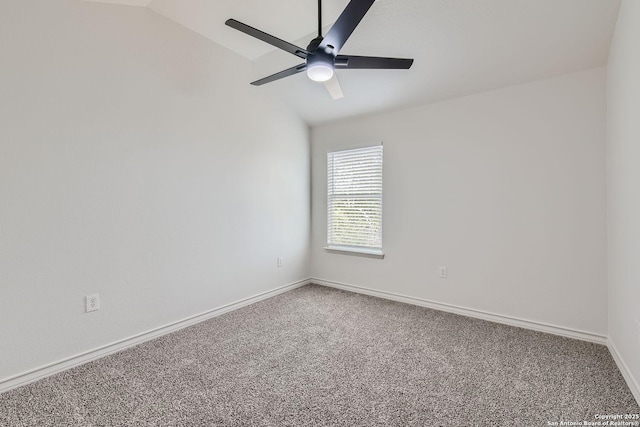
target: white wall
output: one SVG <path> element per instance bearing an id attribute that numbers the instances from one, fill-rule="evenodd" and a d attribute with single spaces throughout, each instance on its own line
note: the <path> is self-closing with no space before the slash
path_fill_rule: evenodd
<path id="1" fill-rule="evenodd" d="M 412 109 L 324 125 L 312 129 L 312 277 L 543 323 L 605 336 L 607 332 L 605 197 L 605 68 L 601 68 Z M 382 260 L 328 253 L 321 248 L 326 245 L 326 152 L 384 142 L 384 203 L 383 244 L 386 257 Z M 449 279 L 438 279 L 439 265 L 448 266 Z"/>
<path id="2" fill-rule="evenodd" d="M 640 1 L 625 0 L 622 4 L 608 62 L 607 111 L 607 161 L 608 277 L 609 299 L 609 339 L 611 344 L 617 348 L 619 355 L 625 364 L 637 399 L 640 400 L 640 189 Z"/>
<path id="3" fill-rule="evenodd" d="M 309 151 L 307 126 L 297 117 L 249 85 L 249 62 L 147 9 L 63 0 L 32 1 L 2 0 L 0 10 L 0 380 L 44 365 L 307 277 L 309 229 Z M 102 309 L 96 313 L 84 314 L 84 295 L 100 292 Z M 284 256 L 284 267 L 276 268 L 276 257 Z"/>

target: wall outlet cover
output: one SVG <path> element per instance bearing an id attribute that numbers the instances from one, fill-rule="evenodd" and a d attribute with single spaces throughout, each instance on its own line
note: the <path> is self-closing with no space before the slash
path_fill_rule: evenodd
<path id="1" fill-rule="evenodd" d="M 439 277 L 442 278 L 447 278 L 448 276 L 447 267 L 445 266 L 440 266 L 439 269 Z"/>
<path id="2" fill-rule="evenodd" d="M 99 294 L 95 294 L 87 296 L 86 297 L 86 301 L 85 299 L 86 307 L 85 306 L 87 314 L 89 312 L 96 311 L 100 309 L 100 305 Z"/>

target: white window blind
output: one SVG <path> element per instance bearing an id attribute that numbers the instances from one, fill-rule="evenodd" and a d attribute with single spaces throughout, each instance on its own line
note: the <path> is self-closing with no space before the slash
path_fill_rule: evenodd
<path id="1" fill-rule="evenodd" d="M 382 190 L 383 146 L 378 146 L 327 153 L 328 199 L 328 248 L 342 248 L 354 250 L 363 249 L 367 251 L 382 252 Z"/>

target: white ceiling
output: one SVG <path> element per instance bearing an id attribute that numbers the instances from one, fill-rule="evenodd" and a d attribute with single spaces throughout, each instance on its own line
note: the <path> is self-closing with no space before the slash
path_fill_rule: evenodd
<path id="1" fill-rule="evenodd" d="M 151 1 L 152 0 L 84 0 L 87 1 L 116 4 L 144 7 L 148 6 Z"/>
<path id="2" fill-rule="evenodd" d="M 284 99 L 311 125 L 341 118 L 433 102 L 605 65 L 621 0 L 379 0 L 373 6 L 342 49 L 342 54 L 406 57 L 416 58 L 411 70 L 338 70 L 337 74 L 345 97 L 335 102 L 321 84 L 310 82 L 303 73 L 255 88 Z M 187 27 L 253 61 L 255 79 L 260 78 L 302 62 L 297 58 L 223 25 L 226 19 L 233 18 L 303 47 L 315 36 L 317 21 L 317 0 L 88 0 L 147 7 L 164 16 Z M 323 19 L 326 29 L 337 17 L 349 0 L 323 0 Z"/>

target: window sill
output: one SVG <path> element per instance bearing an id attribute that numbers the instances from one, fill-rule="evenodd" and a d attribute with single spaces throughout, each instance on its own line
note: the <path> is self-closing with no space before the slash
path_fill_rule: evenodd
<path id="1" fill-rule="evenodd" d="M 381 250 L 358 248 L 336 247 L 329 246 L 323 248 L 326 252 L 341 254 L 356 256 L 368 257 L 369 258 L 384 259 L 385 254 Z"/>

